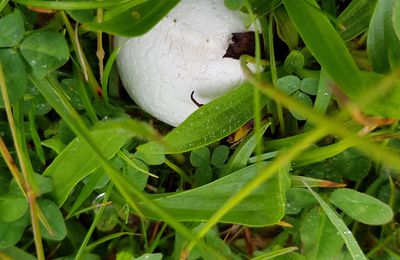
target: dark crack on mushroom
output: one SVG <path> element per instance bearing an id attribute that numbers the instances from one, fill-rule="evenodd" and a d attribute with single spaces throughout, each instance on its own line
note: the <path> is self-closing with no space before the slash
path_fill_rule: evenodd
<path id="1" fill-rule="evenodd" d="M 255 36 L 254 32 L 250 31 L 249 32 L 239 33 L 232 33 L 232 43 L 230 43 L 225 54 L 224 54 L 223 58 L 231 58 L 239 60 L 240 56 L 245 54 L 248 55 L 255 56 Z M 261 33 L 260 35 L 260 41 L 262 47 L 263 45 L 263 39 Z"/>

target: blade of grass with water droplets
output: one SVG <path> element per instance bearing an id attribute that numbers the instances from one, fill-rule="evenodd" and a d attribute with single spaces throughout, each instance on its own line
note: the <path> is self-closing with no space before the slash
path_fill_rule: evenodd
<path id="1" fill-rule="evenodd" d="M 335 212 L 317 193 L 312 190 L 306 182 L 303 182 L 304 184 L 310 192 L 316 199 L 319 203 L 333 225 L 334 225 L 345 242 L 347 248 L 351 255 L 353 259 L 358 260 L 365 260 L 367 259 L 363 252 L 359 246 L 355 238 L 344 222 Z"/>

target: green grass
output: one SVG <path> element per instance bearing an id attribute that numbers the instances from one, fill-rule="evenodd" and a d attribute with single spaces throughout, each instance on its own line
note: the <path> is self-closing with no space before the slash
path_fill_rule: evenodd
<path id="1" fill-rule="evenodd" d="M 255 56 L 242 55 L 240 62 L 247 80 L 237 88 L 200 108 L 178 127 L 174 129 L 150 118 L 123 95 L 114 62 L 119 50 L 112 47 L 112 35 L 139 36 L 152 29 L 179 1 L 161 0 L 64 1 L 4 0 L 0 2 L 0 182 L 0 259 L 252 259 L 400 259 L 398 217 L 399 217 L 400 133 L 397 122 L 400 117 L 399 71 L 400 55 L 400 3 L 394 0 L 350 0 L 344 1 L 316 0 L 224 0 L 227 8 L 246 12 L 256 31 Z M 255 125 L 235 146 L 227 138 L 252 119 Z M 248 68 L 249 63 L 255 63 L 255 73 Z"/>

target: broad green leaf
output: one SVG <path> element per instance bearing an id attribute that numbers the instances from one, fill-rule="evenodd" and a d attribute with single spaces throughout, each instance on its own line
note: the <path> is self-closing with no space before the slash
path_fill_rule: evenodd
<path id="1" fill-rule="evenodd" d="M 87 254 L 86 253 L 82 259 L 83 260 L 101 260 L 102 258 L 98 255 L 91 253 Z M 69 256 L 60 257 L 53 259 L 56 260 L 74 260 L 76 259 L 75 255 L 71 255 Z"/>
<path id="2" fill-rule="evenodd" d="M 61 81 L 61 86 L 62 86 L 65 93 L 68 96 L 71 103 L 71 104 L 75 109 L 80 110 L 84 109 L 82 99 L 78 90 L 77 87 L 76 81 L 73 79 L 69 78 Z"/>
<path id="3" fill-rule="evenodd" d="M 223 240 L 219 237 L 219 233 L 212 229 L 207 232 L 207 233 L 204 237 L 204 241 L 209 247 L 217 249 L 220 256 L 218 259 L 238 259 L 238 257 L 235 258 L 228 244 Z M 175 251 L 173 255 L 179 256 L 182 251 L 185 250 L 187 243 L 182 237 L 177 234 L 175 237 L 175 244 L 174 242 Z M 207 254 L 205 254 L 196 247 L 189 253 L 188 260 L 205 259 L 216 259 Z M 193 230 L 196 233 L 204 227 L 204 222 L 194 227 Z M 176 257 L 173 259 L 177 259 L 180 257 Z"/>
<path id="4" fill-rule="evenodd" d="M 131 249 L 127 248 L 128 249 L 119 250 L 116 255 L 116 260 L 131 260 L 135 259 L 134 254 Z"/>
<path id="5" fill-rule="evenodd" d="M 300 51 L 296 50 L 292 50 L 286 58 L 284 62 L 284 67 L 287 73 L 291 74 L 292 73 L 301 72 L 302 68 L 303 69 L 305 61 L 304 58 L 304 54 Z"/>
<path id="6" fill-rule="evenodd" d="M 321 69 L 320 77 L 318 81 L 318 85 L 316 97 L 314 104 L 313 110 L 320 113 L 325 114 L 326 111 L 329 105 L 329 104 L 331 97 L 331 93 L 330 86 L 331 80 L 325 69 Z M 307 124 L 311 124 L 311 123 L 307 121 Z"/>
<path id="7" fill-rule="evenodd" d="M 62 141 L 59 136 L 55 136 L 49 139 L 43 140 L 41 143 L 42 145 L 49 148 L 53 150 L 58 154 L 62 152 L 65 148 L 66 146 Z"/>
<path id="8" fill-rule="evenodd" d="M 319 207 L 313 209 L 308 212 L 304 219 L 300 228 L 300 233 L 302 244 L 302 248 L 307 259 L 311 260 L 328 259 L 339 259 L 342 254 L 342 249 L 344 242 L 342 238 L 338 233 L 334 225 L 330 221 L 324 212 Z"/>
<path id="9" fill-rule="evenodd" d="M 313 105 L 311 98 L 307 95 L 303 93 L 300 91 L 296 91 L 292 96 L 296 98 L 296 100 L 311 108 Z M 297 110 L 289 107 L 289 109 L 292 115 L 298 120 L 306 120 L 307 118 L 308 117 L 304 116 L 296 111 Z"/>
<path id="10" fill-rule="evenodd" d="M 80 192 L 71 208 L 70 207 L 69 212 L 68 216 L 69 216 L 73 215 L 84 202 L 93 192 L 102 181 L 104 177 L 104 172 L 102 169 L 98 168 L 98 169 L 87 177 L 87 180 L 84 186 Z"/>
<path id="11" fill-rule="evenodd" d="M 268 152 L 277 151 L 283 148 L 289 148 L 294 145 L 301 140 L 302 140 L 307 133 L 302 133 L 300 134 L 299 134 L 283 138 L 280 139 L 268 140 L 264 143 L 265 150 Z"/>
<path id="12" fill-rule="evenodd" d="M 227 136 L 235 131 L 251 119 L 254 113 L 253 108 L 253 86 L 248 83 L 245 83 L 221 97 L 209 103 L 202 106 L 191 115 L 179 126 L 166 135 L 162 140 L 166 145 L 157 142 L 153 142 L 137 147 L 141 152 L 161 154 L 161 153 L 172 154 L 185 152 L 191 150 L 210 144 Z M 262 98 L 261 108 L 266 104 L 266 98 Z"/>
<path id="13" fill-rule="evenodd" d="M 308 186 L 311 187 L 343 187 L 343 183 L 334 182 L 327 180 L 313 178 L 304 176 L 296 175 L 291 175 L 290 177 L 291 183 L 291 187 L 294 188 L 303 188 Z"/>
<path id="14" fill-rule="evenodd" d="M 95 10 L 72 10 L 67 12 L 69 15 L 71 17 L 78 22 L 83 23 L 87 23 L 93 21 L 93 20 L 95 16 Z"/>
<path id="15" fill-rule="evenodd" d="M 355 181 L 360 181 L 367 176 L 372 166 L 371 159 L 357 149 L 349 148 L 336 156 L 332 158 L 331 164 L 333 163 L 336 167 L 337 171 L 341 171 L 343 177 Z"/>
<path id="16" fill-rule="evenodd" d="M 302 254 L 294 252 L 291 252 L 287 254 L 282 256 L 278 256 L 273 258 L 275 260 L 307 260 L 307 258 Z"/>
<path id="17" fill-rule="evenodd" d="M 227 164 L 222 171 L 221 176 L 224 176 L 243 168 L 247 165 L 248 161 L 256 146 L 258 142 L 257 139 L 257 135 L 255 131 L 254 131 L 244 139 L 236 149 L 232 156 L 229 159 Z M 265 132 L 268 128 L 272 122 L 269 121 L 260 128 L 259 136 L 263 136 Z"/>
<path id="18" fill-rule="evenodd" d="M 202 186 L 211 182 L 212 180 L 212 170 L 210 166 L 206 165 L 205 165 L 196 169 L 194 176 L 194 183 L 196 187 Z"/>
<path id="19" fill-rule="evenodd" d="M 386 204 L 379 200 L 369 195 L 350 189 L 336 189 L 332 194 L 330 198 L 330 202 L 340 209 L 355 220 L 362 223 L 370 225 L 383 225 L 387 223 L 392 220 L 393 216 L 393 212 L 391 208 Z"/>
<path id="20" fill-rule="evenodd" d="M 392 16 L 393 23 L 393 27 L 398 39 L 400 39 L 400 2 L 398 1 L 394 4 L 393 17 Z"/>
<path id="21" fill-rule="evenodd" d="M 22 54 L 30 66 L 35 77 L 42 79 L 51 72 L 59 68 L 67 62 L 69 58 L 69 49 L 66 41 L 63 34 L 49 31 L 36 31 L 25 39 L 22 43 L 20 49 Z"/>
<path id="22" fill-rule="evenodd" d="M 345 149 L 348 147 L 344 141 L 330 145 L 309 150 L 304 153 L 304 157 L 300 157 L 298 162 L 300 165 L 306 162 L 308 155 L 317 157 L 321 155 L 324 160 L 326 154 L 329 158 L 321 162 L 312 164 L 300 169 L 304 172 L 307 172 L 308 176 L 324 179 L 330 179 L 339 181 L 343 178 L 349 179 L 355 181 L 360 181 L 368 174 L 371 168 L 371 160 L 357 149 L 353 148 Z M 345 148 L 344 152 L 341 145 L 344 144 L 343 148 Z"/>
<path id="23" fill-rule="evenodd" d="M 339 32 L 341 36 L 345 42 L 351 40 L 362 33 L 368 30 L 369 23 L 377 0 L 353 0 L 339 16 L 337 19 L 338 26 L 339 28 Z"/>
<path id="24" fill-rule="evenodd" d="M 120 5 L 114 9 L 110 9 L 109 13 L 114 12 L 111 18 L 107 19 L 107 11 L 105 14 L 105 20 L 101 23 L 97 23 L 93 22 L 84 24 L 83 28 L 90 30 L 102 31 L 113 34 L 129 37 L 138 36 L 142 35 L 148 31 L 154 26 L 173 8 L 178 4 L 179 0 L 150 0 L 146 1 L 140 0 L 136 0 Z M 114 10 L 118 8 L 118 11 Z"/>
<path id="25" fill-rule="evenodd" d="M 208 165 L 210 161 L 210 152 L 208 148 L 209 147 L 202 147 L 192 151 L 190 154 L 190 161 L 193 166 L 198 167 L 204 166 L 208 166 Z"/>
<path id="26" fill-rule="evenodd" d="M 217 167 L 222 167 L 228 158 L 230 150 L 228 146 L 224 145 L 219 145 L 213 150 L 211 158 L 211 164 Z"/>
<path id="27" fill-rule="evenodd" d="M 21 98 L 22 98 L 27 87 L 27 75 L 24 64 L 20 56 L 15 50 L 11 49 L 0 49 L 0 60 L 3 70 L 7 87 L 8 94 L 11 104 L 15 103 Z M 0 93 L 0 107 L 4 106 L 2 95 Z"/>
<path id="28" fill-rule="evenodd" d="M 77 137 L 60 153 L 44 173 L 44 175 L 52 178 L 54 185 L 54 189 L 51 195 L 58 205 L 62 205 L 65 201 L 70 193 L 78 182 L 86 176 L 96 170 L 101 164 L 97 156 L 91 152 L 89 145 L 78 137 Z M 133 137 L 132 134 L 125 130 L 117 127 L 107 127 L 101 126 L 91 131 L 91 136 L 106 157 L 109 158 L 113 157 L 116 152 Z"/>
<path id="29" fill-rule="evenodd" d="M 2 195 L 4 196 L 0 196 L 0 221 L 3 222 L 11 222 L 15 221 L 19 219 L 26 213 L 28 208 L 28 204 L 27 200 L 24 196 L 12 195 Z"/>
<path id="30" fill-rule="evenodd" d="M 52 180 L 49 178 L 33 172 L 33 176 L 39 188 L 39 192 L 38 195 L 42 195 L 51 192 L 54 188 Z M 23 196 L 23 195 L 20 188 L 15 180 L 13 179 L 10 184 L 9 187 L 9 194 L 12 195 Z"/>
<path id="31" fill-rule="evenodd" d="M 353 234 L 348 228 L 344 222 L 332 208 L 315 192 L 307 185 L 306 185 L 310 192 L 316 199 L 319 203 L 331 222 L 336 228 L 338 233 L 343 239 L 350 254 L 354 260 L 365 260 L 367 259 L 357 242 Z"/>
<path id="32" fill-rule="evenodd" d="M 319 80 L 315 78 L 304 78 L 301 82 L 299 88 L 301 91 L 307 94 L 312 95 L 316 95 L 318 91 L 318 86 Z"/>
<path id="33" fill-rule="evenodd" d="M 334 28 L 328 19 L 320 9 L 314 0 L 305 0 L 301 1 L 295 0 L 282 0 L 289 15 L 307 47 L 318 61 L 320 65 L 324 67 L 330 76 L 343 91 L 349 96 L 353 98 L 362 93 L 364 86 L 360 73 L 345 44 L 338 33 Z"/>
<path id="34" fill-rule="evenodd" d="M 29 216 L 30 215 L 26 214 L 19 219 L 13 222 L 0 222 L 0 249 L 4 249 L 14 245 L 20 240 L 29 221 Z"/>
<path id="35" fill-rule="evenodd" d="M 152 254 L 145 254 L 137 258 L 134 258 L 134 260 L 161 260 L 163 255 L 160 253 L 156 253 Z M 133 258 L 125 259 L 118 259 L 117 257 L 117 260 L 130 260 Z"/>
<path id="36" fill-rule="evenodd" d="M 118 213 L 114 205 L 108 205 L 103 208 L 102 213 L 97 223 L 96 227 L 99 231 L 104 232 L 110 232 L 117 226 L 119 219 Z M 100 196 L 98 201 L 100 204 L 103 197 Z M 96 215 L 99 214 L 97 209 L 96 214 Z"/>
<path id="37" fill-rule="evenodd" d="M 22 39 L 24 34 L 25 29 L 24 26 L 24 21 L 21 13 L 18 9 L 13 13 L 8 15 L 0 19 L 0 47 L 13 47 L 17 45 Z"/>
<path id="38" fill-rule="evenodd" d="M 7 248 L 0 250 L 0 252 L 10 257 L 12 257 L 12 259 L 17 259 L 30 260 L 34 260 L 38 259 L 36 257 L 17 247 L 12 246 L 12 247 Z"/>
<path id="39" fill-rule="evenodd" d="M 393 68 L 400 64 L 400 41 L 395 33 L 392 20 L 393 10 L 395 6 L 396 0 L 378 0 L 370 24 L 368 32 L 367 47 L 368 55 L 371 61 L 374 71 L 383 73 L 388 72 Z"/>
<path id="40" fill-rule="evenodd" d="M 265 14 L 273 10 L 280 4 L 281 4 L 282 0 L 270 0 L 266 1 L 254 0 L 248 0 L 248 1 L 256 13 L 261 14 Z"/>
<path id="41" fill-rule="evenodd" d="M 301 80 L 296 76 L 292 75 L 289 75 L 278 79 L 277 84 L 277 88 L 281 90 L 287 94 L 290 95 L 297 91 L 299 89 Z"/>
<path id="42" fill-rule="evenodd" d="M 243 6 L 244 0 L 224 0 L 224 3 L 227 8 L 231 10 L 237 10 L 241 8 Z"/>
<path id="43" fill-rule="evenodd" d="M 82 10 L 102 8 L 108 8 L 117 6 L 126 1 L 127 0 L 110 0 L 106 1 L 90 0 L 69 0 L 59 1 L 55 0 L 51 1 L 47 0 L 14 0 L 18 3 L 24 5 L 28 5 L 32 7 L 45 8 L 43 9 L 66 10 Z"/>
<path id="44" fill-rule="evenodd" d="M 49 234 L 45 227 L 40 223 L 41 234 L 43 238 L 51 240 L 60 241 L 64 239 L 67 233 L 67 230 L 62 213 L 58 207 L 53 201 L 45 199 L 39 199 L 37 202 L 47 221 L 52 230 L 53 234 Z"/>
<path id="45" fill-rule="evenodd" d="M 216 210 L 218 210 L 232 195 L 236 193 L 251 179 L 257 175 L 257 170 L 269 166 L 266 162 L 249 166 L 201 187 L 175 194 L 167 194 L 161 198 L 153 199 L 157 204 L 173 214 L 176 219 L 180 221 L 204 221 L 210 218 Z M 221 222 L 230 223 L 234 223 L 251 226 L 259 226 L 272 225 L 278 223 L 284 215 L 284 210 L 286 202 L 286 191 L 289 185 L 288 170 L 282 176 L 276 175 L 263 184 L 241 202 L 221 219 Z M 155 219 L 160 219 L 157 215 L 151 212 L 147 209 L 145 204 L 142 205 L 146 216 Z"/>
<path id="46" fill-rule="evenodd" d="M 302 209 L 310 206 L 316 203 L 316 201 L 314 198 L 306 189 L 302 188 L 293 188 L 293 183 L 291 188 L 286 192 L 287 200 L 285 212 L 287 214 L 296 214 L 300 213 Z"/>
<path id="47" fill-rule="evenodd" d="M 53 190 L 54 186 L 52 181 L 51 178 L 45 177 L 39 174 L 36 174 L 35 172 L 34 176 L 39 187 L 40 192 L 40 196 L 41 195 L 51 192 Z"/>
<path id="48" fill-rule="evenodd" d="M 144 153 L 140 151 L 136 151 L 134 154 L 135 157 L 140 160 L 144 162 L 149 165 L 160 165 L 164 163 L 165 161 L 165 155 L 163 154 L 154 154 Z"/>
<path id="49" fill-rule="evenodd" d="M 146 164 L 139 160 L 135 158 L 131 158 L 132 162 L 136 165 L 137 168 L 134 167 L 125 162 L 123 162 L 122 167 L 122 175 L 126 181 L 140 190 L 144 190 L 145 186 L 146 186 L 149 175 L 145 173 L 149 170 Z M 141 171 L 146 171 L 144 172 Z"/>
<path id="50" fill-rule="evenodd" d="M 6 172 L 5 168 L 7 167 L 4 162 L 4 158 L 1 158 L 0 161 L 0 165 L 1 165 L 0 169 L 5 172 L 3 173 L 5 174 L 0 174 L 0 195 L 4 195 L 8 193 L 8 188 L 10 184 L 10 182 L 14 180 L 11 175 L 11 174 L 6 173 Z M 3 126 L 0 123 L 0 128 L 1 130 Z M 4 163 L 4 167 L 3 164 L 3 162 Z"/>
<path id="51" fill-rule="evenodd" d="M 290 50 L 294 49 L 298 46 L 299 42 L 299 35 L 296 30 L 285 9 L 282 6 L 274 10 L 274 16 L 276 21 L 277 31 L 279 38 L 286 43 Z"/>

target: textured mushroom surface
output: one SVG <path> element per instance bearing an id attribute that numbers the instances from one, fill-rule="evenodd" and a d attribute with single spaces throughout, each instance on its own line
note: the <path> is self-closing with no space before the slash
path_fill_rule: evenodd
<path id="1" fill-rule="evenodd" d="M 231 39 L 233 33 L 246 31 L 239 14 L 226 9 L 222 0 L 182 0 L 164 19 L 145 35 L 134 38 L 116 38 L 116 45 L 123 45 L 118 57 L 117 63 L 123 85 L 133 100 L 145 111 L 162 121 L 173 126 L 177 126 L 199 107 L 190 99 L 193 90 L 196 102 L 206 103 L 220 96 L 240 83 L 244 77 L 240 68 L 239 61 L 231 58 L 223 58 Z"/>

